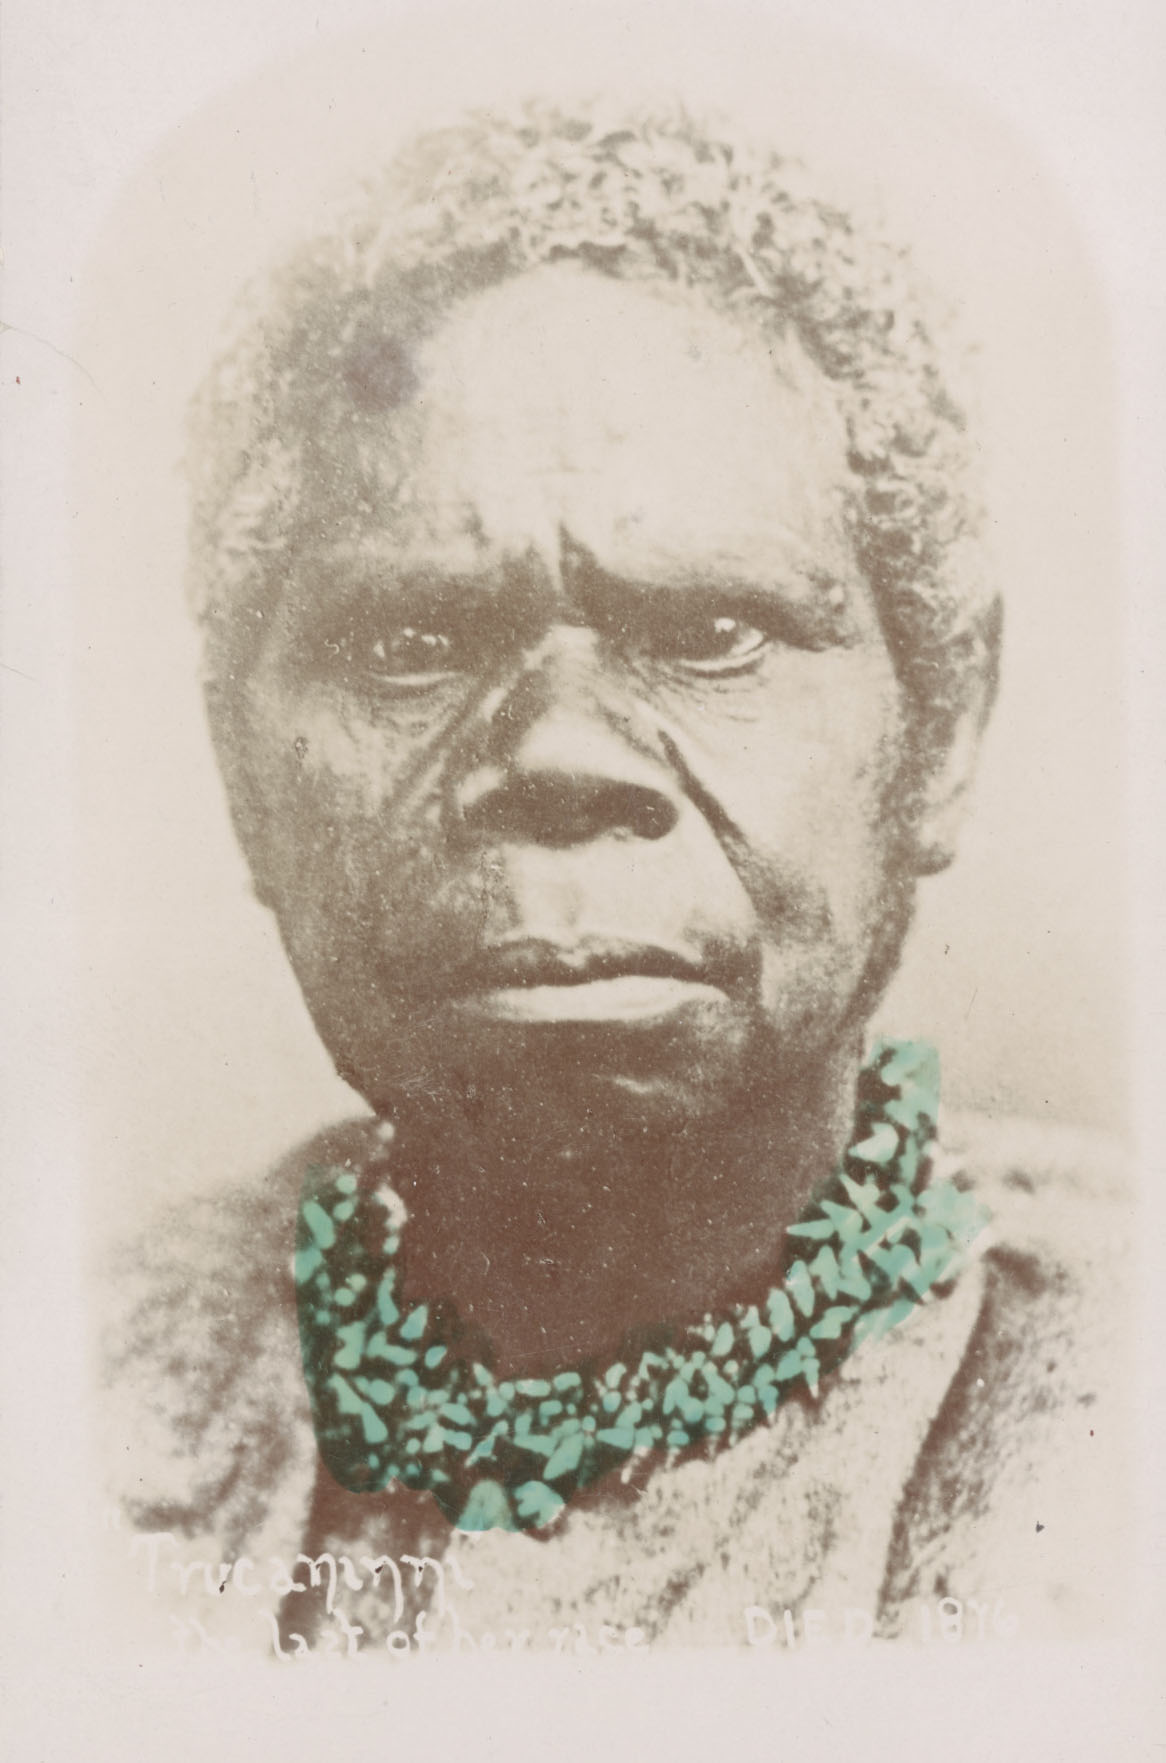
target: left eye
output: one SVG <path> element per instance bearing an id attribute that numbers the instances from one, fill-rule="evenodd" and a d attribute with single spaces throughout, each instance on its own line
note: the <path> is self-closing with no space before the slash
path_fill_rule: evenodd
<path id="1" fill-rule="evenodd" d="M 656 657 L 673 662 L 690 671 L 707 674 L 730 672 L 747 667 L 759 657 L 770 644 L 770 635 L 746 620 L 725 614 L 681 617 L 652 629 L 642 646 Z"/>
<path id="2" fill-rule="evenodd" d="M 457 667 L 454 641 L 448 633 L 419 626 L 407 625 L 379 635 L 365 650 L 365 664 L 371 673 L 384 677 L 407 679 L 451 672 Z"/>

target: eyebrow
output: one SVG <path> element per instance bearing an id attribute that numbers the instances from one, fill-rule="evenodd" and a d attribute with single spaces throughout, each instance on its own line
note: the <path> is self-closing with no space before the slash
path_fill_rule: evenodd
<path id="1" fill-rule="evenodd" d="M 792 559 L 766 579 L 711 559 L 700 563 L 678 557 L 656 574 L 625 574 L 603 567 L 591 551 L 565 535 L 560 552 L 560 576 L 570 604 L 589 619 L 616 626 L 624 614 L 670 602 L 692 606 L 720 597 L 742 613 L 767 611 L 783 604 L 806 615 L 824 615 L 834 624 L 845 620 L 852 607 L 852 596 L 845 577 L 819 563 Z M 355 546 L 324 546 L 303 550 L 297 571 L 302 589 L 323 574 L 337 593 L 312 599 L 300 609 L 310 616 L 334 616 L 374 606 L 379 599 L 404 611 L 463 610 L 505 603 L 516 617 L 524 606 L 533 619 L 546 612 L 556 599 L 555 584 L 532 556 L 484 558 L 479 567 L 451 568 L 438 561 L 404 567 Z"/>
<path id="2" fill-rule="evenodd" d="M 396 623 L 440 618 L 470 631 L 481 619 L 483 635 L 490 624 L 503 625 L 512 632 L 541 626 L 551 601 L 546 591 L 528 578 L 515 580 L 511 566 L 493 564 L 478 571 L 450 571 L 430 566 L 405 569 L 374 565 L 370 559 L 353 556 L 341 558 L 322 549 L 305 558 L 289 596 L 294 624 L 304 633 L 340 634 L 383 619 Z M 313 591 L 313 578 L 325 577 L 329 591 Z"/>
<path id="3" fill-rule="evenodd" d="M 794 562 L 767 578 L 735 569 L 720 568 L 714 560 L 702 565 L 690 563 L 671 568 L 659 578 L 625 575 L 603 568 L 589 551 L 573 545 L 563 558 L 565 581 L 570 591 L 577 591 L 589 611 L 592 605 L 618 607 L 618 603 L 655 601 L 662 593 L 692 601 L 706 600 L 710 595 L 721 596 L 743 609 L 753 606 L 761 608 L 792 600 L 807 609 L 819 605 L 840 615 L 850 605 L 850 593 L 843 577 L 819 564 Z M 802 590 L 791 595 L 792 586 Z"/>
<path id="4" fill-rule="evenodd" d="M 437 601 L 470 593 L 482 597 L 501 597 L 513 584 L 514 565 L 494 560 L 480 568 L 453 568 L 438 562 L 403 567 L 389 559 L 380 559 L 358 549 L 322 546 L 302 550 L 292 573 L 304 585 L 324 579 L 337 589 L 340 603 L 382 597 L 396 600 Z"/>

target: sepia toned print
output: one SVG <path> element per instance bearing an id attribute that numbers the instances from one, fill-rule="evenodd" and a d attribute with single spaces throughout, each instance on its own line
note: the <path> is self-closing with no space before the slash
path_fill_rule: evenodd
<path id="1" fill-rule="evenodd" d="M 111 1277 L 109 1440 L 143 1582 L 203 1635 L 268 1653 L 622 1649 L 682 1644 L 792 1647 L 811 1639 L 927 1638 L 945 1626 L 1050 1639 L 1094 1631 L 1096 1574 L 1121 1578 L 1119 1312 L 1112 1295 L 1122 1246 L 1121 1169 L 1089 1136 L 981 1116 L 941 1122 L 941 1050 L 870 1031 L 909 934 L 919 882 L 952 863 L 997 682 L 1003 622 L 971 473 L 976 434 L 948 381 L 942 326 L 905 250 L 819 194 L 800 164 L 685 110 L 534 102 L 422 134 L 248 294 L 190 415 L 191 583 L 210 729 L 239 842 L 328 1055 L 367 1109 L 128 1244 Z"/>

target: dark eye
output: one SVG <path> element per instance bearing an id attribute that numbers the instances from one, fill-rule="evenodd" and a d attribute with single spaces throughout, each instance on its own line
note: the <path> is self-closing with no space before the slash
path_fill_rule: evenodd
<path id="1" fill-rule="evenodd" d="M 378 635 L 364 647 L 363 664 L 369 673 L 382 679 L 401 681 L 422 680 L 454 671 L 457 665 L 454 640 L 448 633 L 418 625 L 404 625 Z M 359 664 L 363 656 L 355 651 L 351 658 Z"/>
<path id="2" fill-rule="evenodd" d="M 726 614 L 681 614 L 666 622 L 662 620 L 639 636 L 637 645 L 655 657 L 671 662 L 691 672 L 707 675 L 743 671 L 755 663 L 771 643 L 771 635 L 745 619 Z"/>
<path id="3" fill-rule="evenodd" d="M 310 641 L 310 664 L 353 688 L 394 693 L 426 693 L 466 669 L 468 646 L 452 629 L 443 628 L 446 621 L 419 618 L 414 622 L 389 623 L 382 615 L 345 620 L 340 627 Z"/>

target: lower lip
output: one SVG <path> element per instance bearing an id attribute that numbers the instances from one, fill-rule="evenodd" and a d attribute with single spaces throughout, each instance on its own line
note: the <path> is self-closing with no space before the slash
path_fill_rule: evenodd
<path id="1" fill-rule="evenodd" d="M 473 994 L 459 1001 L 459 1009 L 475 1016 L 501 1022 L 527 1024 L 550 1023 L 614 1023 L 651 1021 L 669 1017 L 686 1008 L 724 1000 L 724 993 L 712 985 L 676 978 L 633 974 L 572 984 L 556 984 L 497 988 Z"/>

